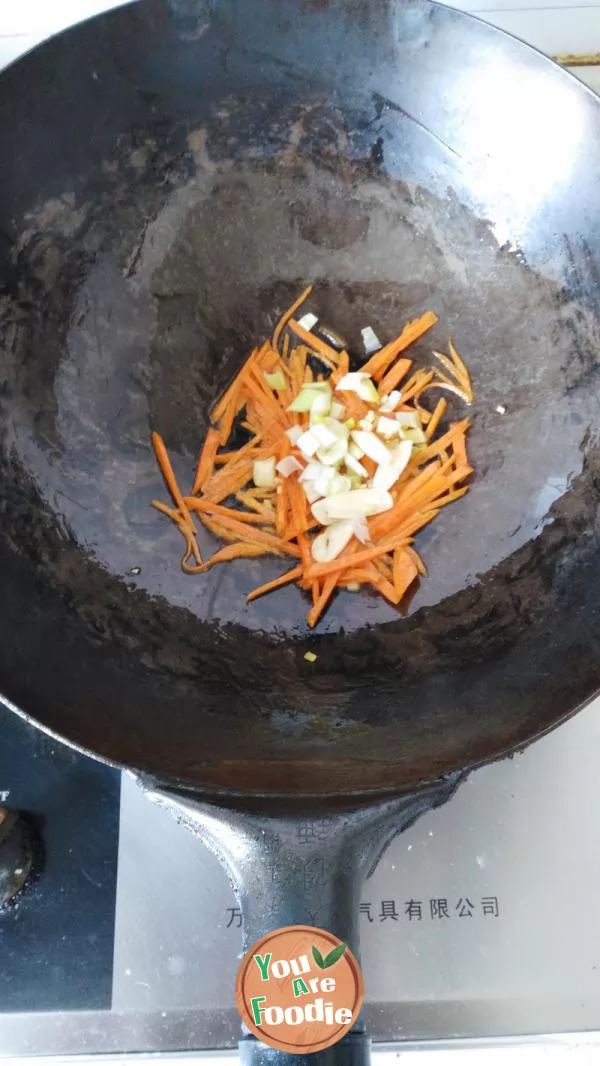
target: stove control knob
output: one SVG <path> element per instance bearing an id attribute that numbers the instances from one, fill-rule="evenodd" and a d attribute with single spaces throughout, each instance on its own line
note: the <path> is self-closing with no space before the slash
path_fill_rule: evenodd
<path id="1" fill-rule="evenodd" d="M 34 842 L 31 828 L 19 812 L 0 807 L 0 907 L 19 893 L 24 886 L 32 870 L 34 855 Z"/>

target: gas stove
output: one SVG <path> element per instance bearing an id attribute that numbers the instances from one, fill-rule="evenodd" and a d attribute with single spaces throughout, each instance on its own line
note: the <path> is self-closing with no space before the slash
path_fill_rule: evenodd
<path id="1" fill-rule="evenodd" d="M 0 706 L 0 804 L 22 816 L 0 835 L 0 890 L 9 894 L 33 865 L 24 889 L 0 909 L 0 1057 L 129 1052 L 166 1052 L 234 1048 L 240 1025 L 234 1001 L 234 978 L 241 951 L 241 915 L 224 872 L 203 845 L 144 795 L 133 779 L 63 747 Z M 468 1042 L 600 1030 L 600 825 L 596 803 L 600 740 L 600 706 L 597 702 L 522 754 L 472 773 L 446 805 L 426 815 L 394 841 L 365 887 L 360 908 L 367 1022 L 375 1042 L 402 1047 L 459 1040 Z"/>

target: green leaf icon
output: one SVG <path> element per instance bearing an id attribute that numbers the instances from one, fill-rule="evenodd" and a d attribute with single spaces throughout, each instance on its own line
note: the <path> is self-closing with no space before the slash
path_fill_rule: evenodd
<path id="1" fill-rule="evenodd" d="M 318 948 L 313 945 L 312 948 L 312 955 L 314 960 L 319 968 L 323 969 L 327 966 Z"/>
<path id="2" fill-rule="evenodd" d="M 332 966 L 341 958 L 345 951 L 347 946 L 345 943 L 341 943 L 333 949 L 324 959 L 323 968 L 328 968 Z"/>

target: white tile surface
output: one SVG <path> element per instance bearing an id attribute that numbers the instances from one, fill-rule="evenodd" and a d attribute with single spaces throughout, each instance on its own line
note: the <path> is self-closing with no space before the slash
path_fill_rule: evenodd
<path id="1" fill-rule="evenodd" d="M 48 36 L 39 32 L 38 34 L 25 34 L 0 36 L 0 69 L 13 61 L 33 48 Z M 2 13 L 0 10 L 0 26 L 2 19 Z"/>
<path id="2" fill-rule="evenodd" d="M 13 3 L 9 0 L 0 0 L 0 36 L 28 34 L 48 36 L 68 26 L 93 16 L 112 7 L 118 6 L 127 0 L 71 0 L 21 0 L 17 3 Z"/>
<path id="3" fill-rule="evenodd" d="M 600 6 L 577 6 L 555 8 L 499 9 L 496 5 L 494 9 L 476 12 L 482 19 L 505 30 L 549 55 L 566 54 L 588 54 L 600 52 Z M 470 0 L 475 4 L 486 0 Z M 463 8 L 464 0 L 459 4 Z"/>

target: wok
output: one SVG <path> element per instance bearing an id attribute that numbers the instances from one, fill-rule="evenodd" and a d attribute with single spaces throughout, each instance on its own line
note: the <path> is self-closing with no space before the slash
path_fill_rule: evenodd
<path id="1" fill-rule="evenodd" d="M 4 72 L 0 79 L 0 689 L 7 704 L 66 742 L 138 774 L 151 795 L 202 834 L 227 864 L 243 898 L 247 944 L 276 926 L 309 920 L 356 944 L 356 888 L 394 832 L 452 791 L 464 770 L 529 743 L 587 702 L 600 688 L 598 567 L 599 363 L 600 109 L 596 97 L 547 59 L 477 20 L 424 0 L 249 0 L 248 4 L 145 0 L 62 34 Z M 470 447 L 477 473 L 470 493 L 418 538 L 430 571 L 403 614 L 367 595 L 340 594 L 315 633 L 306 631 L 303 595 L 293 587 L 246 606 L 245 592 L 282 571 L 277 559 L 237 562 L 195 579 L 180 573 L 178 532 L 148 505 L 164 491 L 148 443 L 151 428 L 164 435 L 181 482 L 189 484 L 210 407 L 248 352 L 308 281 L 316 282 L 312 308 L 357 348 L 361 327 L 370 323 L 383 338 L 431 306 L 441 324 L 414 352 L 423 359 L 451 333 L 472 370 L 476 394 Z M 328 1054 L 359 1056 L 357 1035 Z M 247 1042 L 245 1054 L 268 1054 Z"/>

